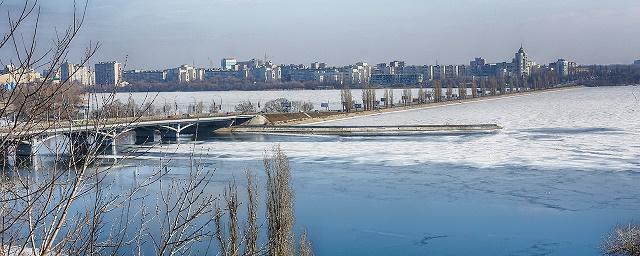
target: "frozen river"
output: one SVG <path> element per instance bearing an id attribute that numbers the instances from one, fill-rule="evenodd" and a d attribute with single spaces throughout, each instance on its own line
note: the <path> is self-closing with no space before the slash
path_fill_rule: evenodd
<path id="1" fill-rule="evenodd" d="M 137 160 L 114 176 L 121 184 L 129 184 L 133 174 L 126 170 L 151 171 L 158 163 L 153 159 L 168 155 L 179 161 L 173 162 L 172 176 L 188 175 L 187 159 L 192 150 L 207 167 L 217 169 L 212 177 L 220 187 L 209 188 L 212 193 L 218 193 L 226 182 L 236 177 L 243 177 L 243 170 L 249 168 L 262 175 L 261 161 L 264 151 L 279 143 L 290 157 L 296 196 L 296 230 L 307 229 L 318 255 L 600 255 L 599 244 L 612 226 L 640 220 L 640 87 L 616 87 L 612 88 L 580 88 L 515 97 L 340 120 L 324 124 L 337 125 L 375 125 L 496 123 L 504 127 L 500 133 L 451 136 L 365 137 L 252 135 L 240 136 L 214 136 L 204 141 L 162 145 L 151 149 L 146 160 Z"/>

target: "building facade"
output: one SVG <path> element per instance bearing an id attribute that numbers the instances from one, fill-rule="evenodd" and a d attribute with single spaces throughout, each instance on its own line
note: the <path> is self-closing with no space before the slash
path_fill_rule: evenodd
<path id="1" fill-rule="evenodd" d="M 124 81 L 132 83 L 139 82 L 145 82 L 158 83 L 166 81 L 167 76 L 167 72 L 163 70 L 148 70 L 150 71 L 142 70 L 129 70 L 123 72 L 123 77 Z"/>
<path id="2" fill-rule="evenodd" d="M 208 69 L 210 70 L 205 70 L 205 79 L 244 79 L 248 78 L 249 74 L 248 70 L 226 70 Z"/>
<path id="3" fill-rule="evenodd" d="M 84 85 L 92 85 L 94 81 L 92 72 L 88 68 L 84 66 L 74 64 L 66 62 L 61 65 L 60 70 L 60 79 L 62 82 L 77 83 Z"/>
<path id="4" fill-rule="evenodd" d="M 117 62 L 102 62 L 95 65 L 95 84 L 102 85 L 119 85 L 122 81 L 122 65 Z"/>
<path id="5" fill-rule="evenodd" d="M 514 70 L 513 70 L 517 75 L 526 76 L 530 75 L 530 66 L 531 64 L 528 58 L 527 54 L 522 46 L 521 46 L 518 52 L 517 51 L 513 60 Z"/>
<path id="6" fill-rule="evenodd" d="M 199 81 L 204 80 L 205 73 L 204 69 L 197 68 L 187 65 L 183 65 L 176 68 L 166 70 L 166 81 L 170 82 L 187 83 L 195 81 Z"/>
<path id="7" fill-rule="evenodd" d="M 565 77 L 569 76 L 569 61 L 563 59 L 559 59 L 556 63 L 556 67 L 558 75 L 561 77 Z"/>
<path id="8" fill-rule="evenodd" d="M 223 58 L 221 61 L 221 68 L 224 70 L 229 70 L 233 69 L 236 64 L 238 63 L 236 59 L 234 58 Z"/>

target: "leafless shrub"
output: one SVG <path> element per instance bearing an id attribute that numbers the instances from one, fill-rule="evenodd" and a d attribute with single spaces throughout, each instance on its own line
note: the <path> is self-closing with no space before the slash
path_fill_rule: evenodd
<path id="1" fill-rule="evenodd" d="M 250 101 L 244 101 L 246 102 L 242 102 L 235 106 L 235 110 L 236 112 L 247 113 L 252 113 L 256 112 L 256 108 L 254 104 Z"/>
<path id="2" fill-rule="evenodd" d="M 313 103 L 306 101 L 293 101 L 292 104 L 292 112 L 309 112 L 313 110 L 314 108 L 314 107 Z"/>
<path id="3" fill-rule="evenodd" d="M 216 207 L 216 214 L 214 219 L 216 226 L 216 238 L 218 241 L 221 255 L 230 256 L 236 256 L 240 254 L 239 245 L 239 241 L 238 211 L 239 205 L 238 198 L 237 185 L 233 181 L 224 192 L 224 210 L 219 207 Z M 228 216 L 227 222 L 227 234 L 225 234 L 223 225 L 225 223 L 222 219 L 225 214 Z"/>
<path id="4" fill-rule="evenodd" d="M 301 256 L 314 256 L 314 251 L 313 253 L 312 245 L 310 241 L 307 236 L 307 232 L 305 229 L 300 238 L 299 246 L 299 250 L 298 255 Z"/>
<path id="5" fill-rule="evenodd" d="M 602 248 L 603 253 L 607 255 L 616 256 L 640 256 L 640 226 L 630 224 L 626 226 L 621 226 L 615 227 L 611 234 L 610 233 L 603 243 Z"/>
<path id="6" fill-rule="evenodd" d="M 252 255 L 256 255 L 258 252 L 258 247 L 259 227 L 257 219 L 258 204 L 259 200 L 258 195 L 258 187 L 255 182 L 256 178 L 248 169 L 245 173 L 247 181 L 247 195 L 248 199 L 246 204 L 247 210 L 247 221 L 246 226 L 244 232 L 245 246 L 245 250 L 244 255 L 248 256 Z"/>
<path id="7" fill-rule="evenodd" d="M 272 100 L 265 103 L 263 107 L 263 111 L 267 113 L 286 113 L 291 111 L 292 106 L 292 102 L 285 98 L 277 98 L 279 99 Z"/>

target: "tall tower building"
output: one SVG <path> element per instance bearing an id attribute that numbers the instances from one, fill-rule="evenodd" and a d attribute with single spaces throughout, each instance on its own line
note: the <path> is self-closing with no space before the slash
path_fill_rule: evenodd
<path id="1" fill-rule="evenodd" d="M 522 45 L 521 46 L 517 53 L 516 53 L 513 61 L 515 72 L 520 75 L 527 76 L 530 74 L 530 66 L 529 62 L 528 57 Z"/>

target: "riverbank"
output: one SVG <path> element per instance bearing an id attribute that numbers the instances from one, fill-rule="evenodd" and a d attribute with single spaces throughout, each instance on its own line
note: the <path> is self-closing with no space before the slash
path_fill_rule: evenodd
<path id="1" fill-rule="evenodd" d="M 450 105 L 465 104 L 484 101 L 515 97 L 522 97 L 536 94 L 554 92 L 573 89 L 581 86 L 568 86 L 531 91 L 503 94 L 491 96 L 490 95 L 482 97 L 456 100 L 440 102 L 434 102 L 405 106 L 399 106 L 368 111 L 363 111 L 346 113 L 342 112 L 317 112 L 324 114 L 310 113 L 267 114 L 262 116 L 264 116 L 268 124 L 275 125 L 313 125 L 333 121 L 368 116 L 378 115 L 431 108 L 446 106 Z"/>

